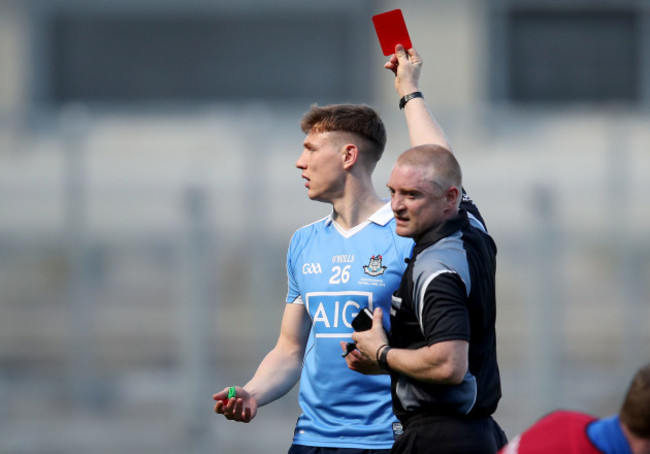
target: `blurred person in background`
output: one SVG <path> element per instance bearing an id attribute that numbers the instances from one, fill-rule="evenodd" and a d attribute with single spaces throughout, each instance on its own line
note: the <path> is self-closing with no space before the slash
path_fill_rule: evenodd
<path id="1" fill-rule="evenodd" d="M 341 454 L 388 453 L 400 428 L 391 407 L 390 378 L 384 374 L 365 376 L 349 370 L 342 356 L 353 331 L 350 322 L 364 308 L 383 308 L 387 315 L 392 293 L 398 286 L 413 246 L 413 240 L 396 235 L 395 221 L 389 203 L 376 194 L 371 176 L 384 150 L 386 139 L 384 125 L 376 112 L 367 106 L 345 104 L 311 108 L 301 120 L 301 127 L 306 136 L 296 167 L 301 170 L 310 199 L 331 204 L 332 210 L 330 215 L 296 231 L 291 240 L 287 256 L 288 293 L 277 344 L 263 359 L 251 380 L 242 387 L 229 387 L 215 394 L 215 412 L 233 421 L 250 422 L 261 407 L 283 396 L 300 380 L 299 400 L 302 411 L 297 422 L 290 454 L 336 453 Z M 422 60 L 415 50 L 396 46 L 399 60 L 391 58 L 385 67 L 395 73 L 395 87 L 400 98 L 399 107 L 404 110 L 411 144 L 433 143 L 448 147 L 447 139 L 430 112 L 418 88 Z M 359 368 L 364 369 L 364 360 L 353 350 Z M 370 361 L 366 361 L 368 373 L 376 366 Z M 387 316 L 383 323 L 389 325 Z"/>
<path id="2" fill-rule="evenodd" d="M 598 419 L 591 415 L 574 411 L 561 410 L 550 413 L 521 434 L 516 436 L 508 445 L 501 450 L 499 454 L 544 454 L 548 453 L 567 454 L 650 454 L 650 362 L 636 373 L 630 384 L 618 414 L 606 418 Z"/>

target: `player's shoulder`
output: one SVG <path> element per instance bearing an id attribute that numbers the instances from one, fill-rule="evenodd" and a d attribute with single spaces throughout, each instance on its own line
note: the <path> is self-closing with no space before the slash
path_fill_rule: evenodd
<path id="1" fill-rule="evenodd" d="M 313 222 L 305 225 L 295 230 L 290 239 L 290 244 L 294 245 L 302 243 L 308 242 L 316 235 L 323 231 L 326 226 L 331 222 L 331 216 L 326 216 Z"/>
<path id="2" fill-rule="evenodd" d="M 543 437 L 551 433 L 557 434 L 575 431 L 576 427 L 580 431 L 588 423 L 595 419 L 595 417 L 581 412 L 568 410 L 555 410 L 543 416 L 537 421 L 521 435 L 528 440 L 533 440 L 539 436 Z"/>
<path id="3" fill-rule="evenodd" d="M 331 222 L 331 215 L 329 215 L 324 217 L 302 226 L 295 230 L 294 235 L 302 235 L 311 232 L 315 230 L 321 229 Z"/>
<path id="4" fill-rule="evenodd" d="M 596 418 L 591 415 L 582 412 L 570 410 L 556 410 L 549 413 L 542 417 L 535 425 L 564 425 L 570 423 L 579 423 L 588 422 Z"/>
<path id="5" fill-rule="evenodd" d="M 565 410 L 555 410 L 543 416 L 530 427 L 516 436 L 501 450 L 498 454 L 532 454 L 552 452 L 578 452 L 573 450 L 567 451 L 570 443 L 580 446 L 577 442 L 572 441 L 572 437 L 577 434 L 584 434 L 587 424 L 597 419 L 594 416 L 577 411 Z M 589 449 L 588 451 L 578 451 L 581 452 L 600 452 L 596 450 Z"/>

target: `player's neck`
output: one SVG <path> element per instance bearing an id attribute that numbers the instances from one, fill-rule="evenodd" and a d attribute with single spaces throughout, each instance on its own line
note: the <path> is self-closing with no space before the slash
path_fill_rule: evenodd
<path id="1" fill-rule="evenodd" d="M 333 220 L 343 228 L 348 230 L 356 226 L 365 221 L 386 203 L 375 193 L 374 188 L 365 188 L 364 190 L 356 191 L 349 190 L 340 198 L 332 202 L 333 208 Z"/>

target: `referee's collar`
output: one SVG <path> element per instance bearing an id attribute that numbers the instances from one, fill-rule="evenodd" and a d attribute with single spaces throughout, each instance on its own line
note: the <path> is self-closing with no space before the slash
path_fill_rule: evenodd
<path id="1" fill-rule="evenodd" d="M 365 223 L 370 222 L 383 226 L 389 223 L 394 216 L 392 210 L 390 206 L 390 202 L 388 201 L 379 209 L 368 218 L 367 221 L 362 222 L 360 225 Z M 333 221 L 333 209 L 326 219 L 324 225 L 326 226 L 330 225 Z"/>

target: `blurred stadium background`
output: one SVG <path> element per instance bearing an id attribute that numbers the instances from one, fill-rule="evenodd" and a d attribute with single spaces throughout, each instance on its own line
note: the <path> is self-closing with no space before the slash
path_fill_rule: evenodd
<path id="1" fill-rule="evenodd" d="M 276 340 L 286 289 L 285 252 L 293 230 L 329 213 L 328 206 L 309 201 L 294 164 L 301 150 L 300 117 L 312 103 L 365 102 L 379 109 L 388 126 L 388 149 L 375 177 L 380 194 L 395 157 L 408 145 L 406 130 L 370 19 L 373 14 L 401 7 L 414 43 L 425 59 L 422 84 L 427 100 L 450 137 L 465 173 L 466 188 L 481 208 L 499 248 L 499 351 L 504 395 L 496 416 L 510 437 L 550 410 L 564 406 L 604 416 L 615 412 L 633 371 L 650 359 L 650 178 L 650 2 L 645 0 L 413 0 L 409 1 L 185 0 L 0 0 L 0 453 L 200 453 L 261 454 L 287 452 L 298 411 L 295 388 L 287 397 L 262 409 L 250 425 L 230 423 L 213 415 L 211 394 L 229 384 L 243 384 Z"/>

